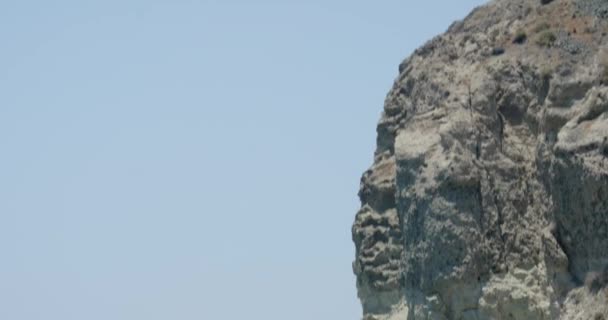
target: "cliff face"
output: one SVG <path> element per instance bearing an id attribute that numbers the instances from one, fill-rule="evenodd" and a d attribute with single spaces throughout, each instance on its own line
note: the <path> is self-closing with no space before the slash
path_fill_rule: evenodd
<path id="1" fill-rule="evenodd" d="M 366 319 L 608 319 L 608 110 L 608 0 L 497 0 L 477 9 L 462 21 L 454 23 L 446 33 L 431 40 L 399 66 L 399 75 L 387 97 L 379 125 L 374 164 L 363 175 L 359 194 L 362 204 L 353 226 L 356 257 L 353 266 Z"/>

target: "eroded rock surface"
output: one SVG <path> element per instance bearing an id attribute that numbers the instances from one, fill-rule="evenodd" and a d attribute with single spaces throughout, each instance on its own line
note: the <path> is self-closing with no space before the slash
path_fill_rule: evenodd
<path id="1" fill-rule="evenodd" d="M 454 23 L 446 33 L 431 40 L 399 66 L 399 75 L 387 97 L 377 130 L 378 136 L 373 166 L 362 176 L 360 195 L 362 205 L 352 229 L 357 254 L 353 265 L 365 319 L 608 319 L 608 0 L 497 0 L 477 9 L 462 21 Z"/>

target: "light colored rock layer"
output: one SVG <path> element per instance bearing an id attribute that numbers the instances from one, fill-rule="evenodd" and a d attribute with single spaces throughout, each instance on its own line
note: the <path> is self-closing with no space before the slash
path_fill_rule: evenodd
<path id="1" fill-rule="evenodd" d="M 554 0 L 545 5 L 539 0 L 497 0 L 476 10 L 464 20 L 453 24 L 447 32 L 430 41 L 400 65 L 398 77 L 386 100 L 383 114 L 377 129 L 378 135 L 374 164 L 362 177 L 360 195 L 362 206 L 355 219 L 353 234 L 357 254 L 353 266 L 365 319 L 608 319 L 608 83 L 608 0 Z"/>

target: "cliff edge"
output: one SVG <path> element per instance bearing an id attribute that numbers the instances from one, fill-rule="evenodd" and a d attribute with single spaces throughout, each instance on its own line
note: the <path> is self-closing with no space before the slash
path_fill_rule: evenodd
<path id="1" fill-rule="evenodd" d="M 404 319 L 608 319 L 608 0 L 497 0 L 477 9 L 417 50 L 399 66 L 399 74 L 386 99 L 382 116 L 377 128 L 377 146 L 372 167 L 363 174 L 359 194 L 362 205 L 356 216 L 352 231 L 356 252 L 353 268 L 357 278 L 357 287 L 366 320 Z"/>

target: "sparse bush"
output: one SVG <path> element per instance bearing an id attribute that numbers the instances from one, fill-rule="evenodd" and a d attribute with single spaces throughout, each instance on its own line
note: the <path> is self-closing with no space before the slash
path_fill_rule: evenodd
<path id="1" fill-rule="evenodd" d="M 603 51 L 599 53 L 598 58 L 598 66 L 600 71 L 599 78 L 599 83 L 602 85 L 608 85 L 608 51 Z"/>
<path id="2" fill-rule="evenodd" d="M 543 65 L 540 70 L 540 76 L 543 81 L 546 81 L 551 79 L 553 71 L 551 67 L 548 65 Z"/>
<path id="3" fill-rule="evenodd" d="M 602 66 L 602 70 L 600 76 L 600 84 L 604 85 L 608 85 L 608 64 Z"/>
<path id="4" fill-rule="evenodd" d="M 490 38 L 492 42 L 496 42 L 500 34 L 500 33 L 499 29 L 494 29 L 490 34 Z"/>
<path id="5" fill-rule="evenodd" d="M 525 43 L 527 39 L 527 35 L 525 31 L 520 29 L 520 30 L 517 31 L 513 39 L 513 43 L 520 44 L 521 44 Z"/>
<path id="6" fill-rule="evenodd" d="M 550 24 L 546 22 L 542 22 L 538 24 L 537 24 L 534 30 L 535 33 L 539 33 L 546 30 L 550 29 Z"/>
<path id="7" fill-rule="evenodd" d="M 554 44 L 557 39 L 555 33 L 550 30 L 546 30 L 541 33 L 538 37 L 536 41 L 538 45 L 546 47 L 550 47 Z"/>

